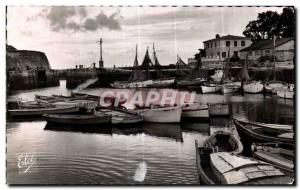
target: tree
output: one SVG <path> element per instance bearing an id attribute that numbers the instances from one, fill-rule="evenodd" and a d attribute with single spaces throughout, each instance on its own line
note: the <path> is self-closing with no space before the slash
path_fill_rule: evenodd
<path id="1" fill-rule="evenodd" d="M 285 7 L 282 12 L 283 13 L 279 14 L 276 12 L 272 11 L 268 11 L 261 13 L 259 13 L 257 19 L 249 22 L 244 31 L 243 30 L 243 34 L 247 37 L 251 38 L 252 41 L 255 41 L 267 39 L 271 39 L 275 36 L 276 38 L 289 37 L 294 37 L 295 33 L 295 10 L 291 7 Z"/>

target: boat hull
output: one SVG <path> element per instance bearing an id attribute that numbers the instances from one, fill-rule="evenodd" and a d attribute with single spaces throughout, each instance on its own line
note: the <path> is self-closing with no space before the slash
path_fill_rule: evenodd
<path id="1" fill-rule="evenodd" d="M 221 87 L 219 86 L 200 86 L 201 90 L 201 91 L 203 94 L 210 93 L 219 92 L 217 91 L 221 90 Z"/>
<path id="2" fill-rule="evenodd" d="M 180 117 L 185 118 L 189 118 L 198 119 L 196 118 L 203 119 L 201 118 L 205 119 L 209 118 L 208 106 L 206 105 L 189 105 L 191 106 L 184 107 L 182 110 L 182 116 Z"/>
<path id="3" fill-rule="evenodd" d="M 244 83 L 243 89 L 245 93 L 254 93 L 254 94 L 258 93 L 262 93 L 264 89 L 264 85 L 262 83 L 258 82 L 253 82 L 255 83 L 245 84 Z"/>
<path id="4" fill-rule="evenodd" d="M 268 93 L 271 93 L 276 94 L 278 90 L 279 91 L 283 89 L 287 89 L 288 87 L 287 83 L 286 83 L 282 81 L 270 81 L 266 83 L 264 89 L 265 87 L 265 91 Z"/>
<path id="5" fill-rule="evenodd" d="M 103 124 L 107 124 L 111 122 L 111 116 L 107 115 L 100 116 L 90 115 L 86 115 L 82 116 L 78 115 L 68 115 L 50 114 L 46 114 L 42 116 L 46 119 L 47 122 L 54 123 L 66 124 L 75 125 L 88 125 Z"/>
<path id="6" fill-rule="evenodd" d="M 148 122 L 163 123 L 178 123 L 181 121 L 182 107 L 180 106 L 176 106 L 178 107 L 173 107 L 155 108 L 141 110 L 137 110 L 138 113 L 139 111 L 144 118 L 144 121 Z"/>
<path id="7" fill-rule="evenodd" d="M 15 116 L 40 116 L 44 114 L 49 114 L 66 113 L 74 113 L 79 111 L 79 107 L 75 106 L 70 106 L 66 107 L 66 106 L 64 107 L 54 107 L 46 108 L 28 109 L 22 109 L 10 110 L 8 111 L 10 115 Z"/>
<path id="8" fill-rule="evenodd" d="M 277 96 L 281 98 L 288 99 L 293 99 L 294 97 L 294 91 L 283 90 L 279 90 L 278 92 L 277 90 Z"/>
<path id="9" fill-rule="evenodd" d="M 240 87 L 239 85 L 231 84 L 226 84 L 222 86 L 221 89 L 222 93 L 225 94 L 234 93 L 239 91 Z"/>

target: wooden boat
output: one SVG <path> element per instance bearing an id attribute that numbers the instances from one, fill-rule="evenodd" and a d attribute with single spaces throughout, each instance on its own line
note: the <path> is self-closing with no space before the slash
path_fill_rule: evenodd
<path id="1" fill-rule="evenodd" d="M 267 143 L 263 144 L 254 144 L 252 147 L 253 153 L 253 157 L 271 164 L 281 169 L 290 175 L 293 175 L 294 171 L 294 162 L 293 162 L 295 158 L 294 151 L 286 149 L 279 147 L 281 145 L 276 144 Z"/>
<path id="2" fill-rule="evenodd" d="M 75 106 L 66 106 L 62 107 L 55 107 L 37 108 L 28 108 L 20 109 L 8 110 L 9 114 L 13 116 L 39 116 L 44 114 L 57 113 L 72 113 L 77 112 L 79 111 L 79 107 Z"/>
<path id="3" fill-rule="evenodd" d="M 213 152 L 229 152 L 233 154 L 241 154 L 243 150 L 243 146 L 239 139 L 232 134 L 231 132 L 222 130 L 219 130 L 215 132 L 203 142 L 203 147 L 208 150 L 209 149 Z"/>
<path id="4" fill-rule="evenodd" d="M 289 133 L 293 132 L 293 126 L 291 125 L 273 124 L 269 124 L 258 122 L 252 121 L 246 120 L 248 119 L 235 118 L 235 120 L 239 121 L 241 124 L 246 125 L 251 125 L 255 127 L 260 127 L 263 132 L 274 135 L 275 134 L 279 135 L 285 133 Z"/>
<path id="5" fill-rule="evenodd" d="M 148 84 L 147 87 L 150 88 L 154 88 L 167 87 L 171 87 L 175 82 L 175 78 L 170 78 L 172 79 L 163 79 L 153 80 L 153 84 Z"/>
<path id="6" fill-rule="evenodd" d="M 18 108 L 40 108 L 55 107 L 52 105 L 47 103 L 43 103 L 35 101 L 19 101 L 17 102 L 18 104 Z"/>
<path id="7" fill-rule="evenodd" d="M 184 105 L 182 109 L 182 113 L 181 117 L 184 118 L 209 118 L 208 107 L 208 105 L 206 104 L 192 103 L 194 104 L 188 104 Z"/>
<path id="8" fill-rule="evenodd" d="M 231 82 L 227 83 L 226 83 L 221 86 L 221 92 L 224 94 L 233 93 L 238 92 L 241 87 L 241 86 L 235 83 Z"/>
<path id="9" fill-rule="evenodd" d="M 216 70 L 214 74 L 215 75 L 213 75 L 209 77 L 213 80 L 212 81 L 216 82 L 220 82 L 222 78 L 224 73 L 223 74 L 223 70 Z"/>
<path id="10" fill-rule="evenodd" d="M 277 91 L 284 89 L 287 89 L 288 88 L 288 84 L 287 83 L 282 81 L 272 80 L 273 81 L 266 82 L 265 85 L 265 90 L 268 94 L 269 93 L 277 94 Z"/>
<path id="11" fill-rule="evenodd" d="M 263 143 L 265 142 L 270 143 L 270 142 L 287 144 L 288 145 L 293 147 L 295 142 L 294 141 L 293 137 L 293 133 L 285 133 L 273 135 L 270 134 L 265 132 L 265 130 L 263 127 L 244 123 L 234 118 L 233 120 L 236 127 L 242 139 L 248 139 L 256 143 Z"/>
<path id="12" fill-rule="evenodd" d="M 97 115 L 102 115 L 104 114 L 111 115 L 111 120 L 112 124 L 135 124 L 140 123 L 144 121 L 144 117 L 134 112 L 131 112 L 127 110 L 116 108 L 110 107 L 106 107 L 108 108 L 95 108 L 94 110 L 94 114 Z"/>
<path id="13" fill-rule="evenodd" d="M 212 93 L 217 92 L 221 90 L 221 86 L 217 84 L 209 83 L 205 83 L 207 84 L 202 84 L 200 85 L 201 91 L 203 94 L 210 93 Z"/>
<path id="14" fill-rule="evenodd" d="M 187 79 L 181 80 L 176 82 L 177 87 L 193 86 L 197 86 L 201 84 L 207 80 L 203 78 L 196 78 L 194 79 Z"/>
<path id="15" fill-rule="evenodd" d="M 60 101 L 53 103 L 51 103 L 57 107 L 72 106 L 76 106 L 80 108 L 83 108 L 87 110 L 91 110 L 95 108 L 98 104 L 98 102 L 97 101 L 89 100 L 68 100 L 64 101 Z"/>
<path id="16" fill-rule="evenodd" d="M 283 184 L 289 184 L 293 183 L 293 178 L 286 175 L 281 171 L 275 167 L 265 162 L 260 161 L 255 159 L 236 155 L 229 152 L 220 152 L 212 153 L 211 149 L 208 149 L 202 146 L 199 146 L 196 141 L 196 158 L 197 168 L 201 183 L 209 185 L 219 184 L 238 185 L 236 184 L 249 185 L 259 185 L 266 184 L 264 185 Z"/>
<path id="17" fill-rule="evenodd" d="M 258 81 L 253 81 L 246 83 L 243 85 L 243 89 L 245 93 L 262 93 L 264 89 L 264 86 L 262 82 Z"/>
<path id="18" fill-rule="evenodd" d="M 92 114 L 77 115 L 75 114 L 70 115 L 66 114 L 44 114 L 43 116 L 46 120 L 47 122 L 54 123 L 66 124 L 75 125 L 88 125 L 105 124 L 109 124 L 111 121 L 111 116 L 109 115 L 104 114 L 100 115 L 99 113 L 98 115 Z"/>
<path id="19" fill-rule="evenodd" d="M 227 103 L 215 103 L 213 104 L 208 104 L 209 117 L 210 116 L 228 116 L 230 114 L 229 109 L 229 107 Z"/>
<path id="20" fill-rule="evenodd" d="M 63 97 L 59 97 L 49 96 L 39 95 L 35 95 L 35 101 L 42 103 L 52 103 L 60 101 L 64 101 L 66 99 Z"/>
<path id="21" fill-rule="evenodd" d="M 181 121 L 182 107 L 183 106 L 176 106 L 172 107 L 157 107 L 141 109 L 133 110 L 137 113 L 139 113 L 144 117 L 144 121 L 148 122 L 165 123 L 178 123 Z"/>
<path id="22" fill-rule="evenodd" d="M 278 90 L 277 92 L 277 96 L 281 98 L 288 99 L 293 99 L 294 97 L 294 91 L 288 90 L 281 89 L 283 90 Z"/>

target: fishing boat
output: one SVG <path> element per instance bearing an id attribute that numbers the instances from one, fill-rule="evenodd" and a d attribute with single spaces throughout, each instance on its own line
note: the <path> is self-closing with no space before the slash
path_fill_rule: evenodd
<path id="1" fill-rule="evenodd" d="M 52 105 L 47 103 L 43 103 L 35 101 L 20 101 L 20 100 L 16 103 L 18 103 L 18 108 L 42 108 L 51 107 L 55 107 Z"/>
<path id="2" fill-rule="evenodd" d="M 221 102 L 223 103 L 212 103 L 208 104 L 208 106 L 209 116 L 213 116 L 211 117 L 218 116 L 229 116 L 230 112 L 229 111 L 229 107 L 227 103 Z"/>
<path id="3" fill-rule="evenodd" d="M 289 175 L 293 175 L 294 173 L 294 165 L 293 160 L 294 162 L 295 156 L 294 151 L 279 147 L 281 146 L 277 144 L 268 143 L 264 143 L 266 144 L 256 144 L 252 145 L 253 157 L 263 161 L 271 164 L 282 170 L 287 174 Z"/>
<path id="4" fill-rule="evenodd" d="M 251 142 L 260 143 L 266 143 L 264 142 L 271 143 L 269 142 L 286 144 L 289 146 L 293 147 L 294 145 L 293 133 L 288 133 L 284 132 L 276 134 L 271 134 L 267 133 L 265 127 L 263 127 L 242 122 L 235 118 L 233 120 L 241 138 L 250 140 Z"/>
<path id="5" fill-rule="evenodd" d="M 211 76 L 209 77 L 213 80 L 212 81 L 216 82 L 220 82 L 222 78 L 224 73 L 223 70 L 218 69 L 220 70 L 215 70 L 215 73 Z"/>
<path id="6" fill-rule="evenodd" d="M 200 85 L 201 91 L 203 94 L 210 93 L 212 93 L 217 92 L 221 90 L 221 86 L 219 84 L 211 83 L 204 83 Z"/>
<path id="7" fill-rule="evenodd" d="M 181 117 L 183 118 L 187 118 L 192 119 L 190 118 L 197 119 L 195 118 L 201 119 L 205 119 L 209 118 L 208 107 L 208 105 L 206 104 L 192 103 L 194 104 L 185 104 L 182 109 L 182 113 Z"/>
<path id="8" fill-rule="evenodd" d="M 91 110 L 95 108 L 98 104 L 98 102 L 97 101 L 89 100 L 68 100 L 64 101 L 59 101 L 51 104 L 54 105 L 57 107 L 74 106 L 79 107 L 81 109 Z"/>
<path id="9" fill-rule="evenodd" d="M 111 120 L 112 124 L 135 124 L 140 123 L 144 121 L 144 117 L 134 112 L 132 112 L 128 111 L 128 110 L 111 107 L 103 108 L 98 107 L 94 109 L 94 114 L 97 115 L 101 115 L 106 114 L 111 115 Z"/>
<path id="10" fill-rule="evenodd" d="M 156 107 L 139 109 L 133 110 L 137 113 L 139 113 L 144 117 L 144 121 L 148 122 L 163 123 L 178 123 L 181 121 L 182 107 L 183 106 L 172 106 L 168 107 Z"/>
<path id="11" fill-rule="evenodd" d="M 266 92 L 269 93 L 277 94 L 277 90 L 278 91 L 285 89 L 288 89 L 288 84 L 282 81 L 272 80 L 273 81 L 266 82 L 264 87 Z"/>
<path id="12" fill-rule="evenodd" d="M 46 120 L 47 122 L 52 123 L 56 123 L 74 125 L 90 125 L 105 124 L 109 124 L 111 121 L 111 116 L 106 114 L 101 114 L 103 115 L 97 114 L 99 115 L 91 114 L 48 114 L 44 114 L 43 116 Z M 101 127 L 101 125 L 98 126 Z"/>
<path id="13" fill-rule="evenodd" d="M 212 152 L 212 148 L 207 148 L 201 145 L 196 142 L 196 158 L 197 168 L 200 180 L 200 182 L 207 185 L 221 184 L 235 185 L 239 184 L 246 185 L 254 185 L 263 184 L 267 185 L 278 184 L 289 184 L 293 183 L 293 178 L 286 175 L 279 169 L 270 164 L 251 158 L 244 157 L 239 155 L 232 154 L 231 152 Z"/>
<path id="14" fill-rule="evenodd" d="M 230 82 L 228 83 L 226 83 L 221 86 L 221 92 L 224 94 L 233 93 L 238 92 L 241 87 L 240 85 Z"/>
<path id="15" fill-rule="evenodd" d="M 39 95 L 35 95 L 35 101 L 39 102 L 40 103 L 52 103 L 60 101 L 64 101 L 65 99 L 65 97 L 59 97 L 51 96 Z"/>
<path id="16" fill-rule="evenodd" d="M 8 110 L 8 111 L 11 116 L 39 116 L 44 114 L 57 113 L 74 113 L 79 111 L 79 107 L 75 106 L 71 105 L 73 106 L 55 107 L 35 108 L 27 108 Z"/>
<path id="17" fill-rule="evenodd" d="M 246 120 L 248 119 L 239 118 L 235 118 L 238 122 L 244 125 L 251 125 L 255 127 L 260 127 L 263 132 L 265 133 L 274 134 L 272 135 L 276 134 L 278 135 L 284 133 L 289 133 L 293 132 L 293 127 L 292 125 L 274 124 L 269 124 L 258 122 L 252 121 Z"/>
<path id="18" fill-rule="evenodd" d="M 262 93 L 264 89 L 264 84 L 260 81 L 249 81 L 251 82 L 244 83 L 243 88 L 244 92 L 247 93 L 254 93 L 254 94 L 258 93 Z"/>
<path id="19" fill-rule="evenodd" d="M 281 98 L 288 99 L 293 99 L 294 97 L 294 91 L 286 89 L 281 89 L 283 90 L 278 90 L 277 92 L 277 96 Z"/>
<path id="20" fill-rule="evenodd" d="M 138 62 L 137 51 L 137 45 L 136 48 L 136 53 L 133 68 L 133 70 L 128 80 L 126 81 L 117 81 L 111 84 L 111 87 L 116 88 L 145 88 L 149 86 L 147 85 L 152 85 L 154 80 L 150 79 L 150 74 L 149 69 L 152 62 L 150 58 L 148 48 L 147 49 L 145 54 L 144 59 L 141 65 L 139 66 Z"/>

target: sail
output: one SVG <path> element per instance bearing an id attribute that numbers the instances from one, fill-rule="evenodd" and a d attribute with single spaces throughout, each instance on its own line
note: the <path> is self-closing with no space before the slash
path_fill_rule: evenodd
<path id="1" fill-rule="evenodd" d="M 228 51 L 228 55 L 226 59 L 225 66 L 223 74 L 221 81 L 230 80 L 231 80 L 231 70 L 230 55 L 230 48 Z"/>
<path id="2" fill-rule="evenodd" d="M 150 71 L 149 73 L 150 66 L 154 65 L 153 64 L 150 58 L 148 49 L 147 49 L 142 63 L 140 67 L 140 69 L 144 70 L 145 72 L 145 78 L 142 80 L 149 80 L 150 78 Z"/>
<path id="3" fill-rule="evenodd" d="M 245 62 L 241 71 L 240 75 L 240 79 L 243 81 L 248 81 L 250 79 L 248 71 L 248 67 L 247 62 L 248 55 L 247 54 L 245 61 Z"/>
<path id="4" fill-rule="evenodd" d="M 154 42 L 153 44 L 153 55 L 154 67 L 157 73 L 158 78 L 163 78 L 161 70 L 161 65 L 159 63 L 158 59 L 156 55 L 156 52 L 154 46 Z"/>
<path id="5" fill-rule="evenodd" d="M 144 80 L 145 76 L 145 74 L 139 67 L 138 60 L 137 49 L 137 45 L 136 47 L 136 53 L 133 66 L 133 70 L 128 80 L 128 82 L 137 81 Z"/>
<path id="6" fill-rule="evenodd" d="M 182 75 L 190 75 L 191 73 L 192 68 L 188 65 L 177 55 L 177 60 L 176 64 L 177 74 Z"/>

